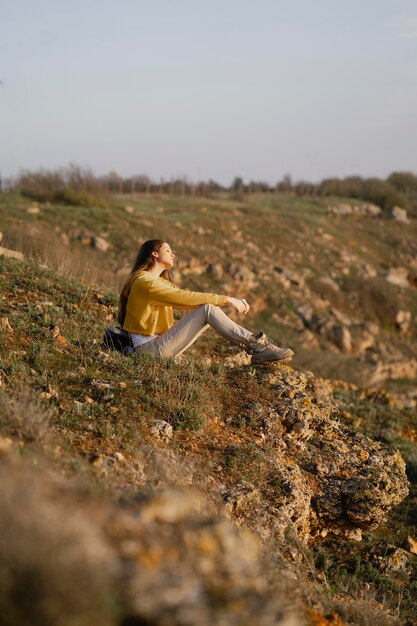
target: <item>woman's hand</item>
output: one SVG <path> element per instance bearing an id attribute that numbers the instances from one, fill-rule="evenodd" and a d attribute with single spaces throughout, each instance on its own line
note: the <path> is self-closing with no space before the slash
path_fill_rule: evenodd
<path id="1" fill-rule="evenodd" d="M 227 297 L 227 302 L 239 313 L 247 314 L 250 308 L 250 306 L 245 299 L 240 299 L 232 297 Z"/>

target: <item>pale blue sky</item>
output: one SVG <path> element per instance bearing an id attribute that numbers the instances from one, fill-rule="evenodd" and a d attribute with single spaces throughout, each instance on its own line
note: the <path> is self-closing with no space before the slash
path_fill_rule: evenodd
<path id="1" fill-rule="evenodd" d="M 274 183 L 288 172 L 296 179 L 320 180 L 325 177 L 355 174 L 385 176 L 395 169 L 417 171 L 417 0 L 107 0 L 0 0 L 0 170 L 3 176 L 15 175 L 21 168 L 55 168 L 72 162 L 92 168 L 98 175 L 114 169 L 123 175 L 146 173 L 154 178 L 187 175 L 190 180 L 213 178 L 228 185 L 235 176 Z"/>

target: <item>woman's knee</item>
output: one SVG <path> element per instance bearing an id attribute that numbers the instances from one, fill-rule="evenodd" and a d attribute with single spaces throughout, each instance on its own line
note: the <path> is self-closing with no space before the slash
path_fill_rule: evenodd
<path id="1" fill-rule="evenodd" d="M 215 314 L 217 309 L 220 308 L 215 305 L 211 304 L 205 304 L 200 307 L 199 307 L 203 312 L 206 319 L 208 319 L 211 315 Z"/>

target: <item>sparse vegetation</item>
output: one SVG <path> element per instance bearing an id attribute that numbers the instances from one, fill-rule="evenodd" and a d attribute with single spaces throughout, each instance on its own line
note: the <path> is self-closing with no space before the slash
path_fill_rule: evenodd
<path id="1" fill-rule="evenodd" d="M 37 172 L 26 171 L 21 173 L 15 184 L 22 194 L 34 200 L 79 206 L 92 206 L 105 207 L 109 205 L 109 198 L 108 193 L 91 171 L 82 169 L 72 164 L 67 168 L 55 171 L 41 170 Z"/>
<path id="2" fill-rule="evenodd" d="M 118 502 L 119 496 L 143 501 L 146 490 L 174 484 L 196 484 L 211 507 L 221 512 L 220 491 L 245 482 L 266 509 L 280 509 L 276 499 L 286 482 L 276 469 L 277 449 L 266 439 L 268 414 L 263 407 L 274 405 L 276 390 L 266 389 L 257 368 L 235 366 L 236 351 L 209 332 L 179 362 L 138 355 L 128 358 L 101 349 L 100 340 L 104 327 L 114 320 L 118 287 L 140 241 L 156 234 L 168 238 L 178 250 L 181 283 L 186 287 L 210 291 L 233 290 L 251 298 L 254 310 L 245 322 L 252 331 L 263 329 L 279 342 L 295 346 L 299 362 L 318 373 L 362 384 L 365 380 L 362 367 L 374 348 L 361 355 L 341 352 L 329 344 L 324 332 L 305 330 L 298 309 L 319 299 L 340 314 L 378 323 L 378 341 L 386 351 L 414 358 L 417 302 L 415 288 L 403 289 L 385 282 L 387 267 L 405 264 L 416 254 L 414 221 L 405 227 L 385 219 L 354 221 L 328 217 L 326 207 L 335 197 L 298 198 L 287 190 L 282 196 L 269 193 L 205 198 L 156 196 L 111 199 L 108 208 L 67 206 L 64 200 L 50 206 L 40 199 L 39 214 L 27 213 L 27 199 L 19 194 L 0 195 L 5 245 L 22 249 L 30 260 L 22 262 L 0 257 L 0 365 L 1 393 L 0 418 L 0 461 L 15 444 L 22 463 L 39 464 L 82 484 L 69 506 L 85 508 L 86 517 L 91 517 L 95 499 Z M 380 570 L 371 550 L 376 543 L 403 548 L 408 535 L 415 535 L 417 456 L 413 413 L 394 396 L 381 391 L 357 389 L 345 383 L 331 383 L 332 397 L 346 426 L 402 450 L 412 488 L 406 503 L 395 508 L 384 527 L 367 535 L 363 544 L 318 538 L 309 549 L 297 547 L 303 561 L 290 565 L 302 581 L 302 604 L 322 616 L 334 615 L 348 625 L 393 625 L 417 619 L 414 557 L 409 553 L 412 572 L 409 577 Z M 5 624 L 23 625 L 31 597 L 22 563 L 44 558 L 44 566 L 33 575 L 38 586 L 51 576 L 57 579 L 51 590 L 51 608 L 36 605 L 32 623 L 60 624 L 54 602 L 70 617 L 61 626 L 121 623 L 120 596 L 106 595 L 109 583 L 105 569 L 103 579 L 91 582 L 96 568 L 81 558 L 61 580 L 58 570 L 67 566 L 60 560 L 53 566 L 47 554 L 65 549 L 65 514 L 59 510 L 54 523 L 64 528 L 64 538 L 41 527 L 39 544 L 31 555 L 24 540 L 13 573 L 0 568 L 0 612 L 7 617 Z M 175 428 L 172 443 L 152 439 L 150 432 L 155 419 L 163 419 Z M 70 610 L 74 581 L 81 578 L 95 598 L 82 597 L 76 612 Z M 399 397 L 411 390 L 413 379 L 401 378 L 389 384 Z M 105 254 L 86 241 L 103 232 L 111 245 Z M 408 331 L 401 332 L 395 318 L 400 309 L 412 312 Z M 29 526 L 20 523 L 15 537 L 5 533 L 12 547 L 30 533 Z M 22 611 L 10 614 L 12 588 L 23 594 Z M 17 512 L 8 496 L 0 524 L 6 526 Z M 45 505 L 45 497 L 36 490 L 27 510 Z M 407 180 L 400 177 L 390 180 L 402 191 Z M 372 265 L 377 275 L 365 276 L 362 265 Z M 150 550 L 146 563 L 155 563 L 160 556 Z M 13 562 L 1 540 L 0 552 Z M 320 280 L 331 274 L 335 284 Z M 67 599 L 61 595 L 68 579 Z M 137 548 L 127 541 L 126 552 Z M 5 478 L 7 494 L 13 490 Z"/>

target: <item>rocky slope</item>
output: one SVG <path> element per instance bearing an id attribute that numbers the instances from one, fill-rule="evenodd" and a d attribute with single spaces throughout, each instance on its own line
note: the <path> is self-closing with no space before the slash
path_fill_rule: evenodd
<path id="1" fill-rule="evenodd" d="M 248 299 L 253 307 L 247 322 L 253 331 L 262 328 L 273 337 L 296 348 L 296 365 L 309 368 L 327 378 L 340 378 L 356 384 L 390 388 L 414 406 L 417 369 L 416 333 L 417 329 L 417 225 L 415 217 L 384 212 L 373 205 L 337 199 L 299 198 L 288 195 L 252 195 L 239 200 L 221 198 L 159 197 L 119 198 L 110 209 L 40 205 L 33 206 L 22 197 L 2 195 L 0 199 L 0 215 L 5 246 L 19 249 L 62 271 L 96 280 L 117 292 L 129 270 L 139 242 L 157 235 L 168 239 L 178 254 L 174 278 L 185 287 L 237 294 Z"/>
<path id="2" fill-rule="evenodd" d="M 404 596 L 403 617 L 416 615 L 412 599 L 416 559 L 410 547 L 403 549 L 402 538 L 370 540 L 377 527 L 393 527 L 393 514 L 409 492 L 406 471 L 414 489 L 412 434 L 408 433 L 407 468 L 396 446 L 370 438 L 356 421 L 355 408 L 361 400 L 360 417 L 386 411 L 396 417 L 402 437 L 408 427 L 407 410 L 384 404 L 384 398 L 365 394 L 354 386 L 331 382 L 289 366 L 272 365 L 253 368 L 242 364 L 242 356 L 213 336 L 204 337 L 197 348 L 178 363 L 138 355 L 128 358 L 102 351 L 99 341 L 103 327 L 115 313 L 115 297 L 25 261 L 0 257 L 1 404 L 0 411 L 1 530 L 0 605 L 7 624 L 37 624 L 220 624 L 306 624 L 310 623 L 387 624 L 399 623 L 394 613 L 396 593 Z M 337 579 L 326 581 L 347 540 L 351 557 L 362 545 L 365 562 L 375 555 L 375 564 L 363 572 L 363 580 L 370 588 L 369 597 L 337 592 Z M 392 603 L 380 583 L 391 575 Z M 401 440 L 392 424 L 392 443 Z M 14 601 L 16 594 L 23 599 L 18 607 Z"/>

